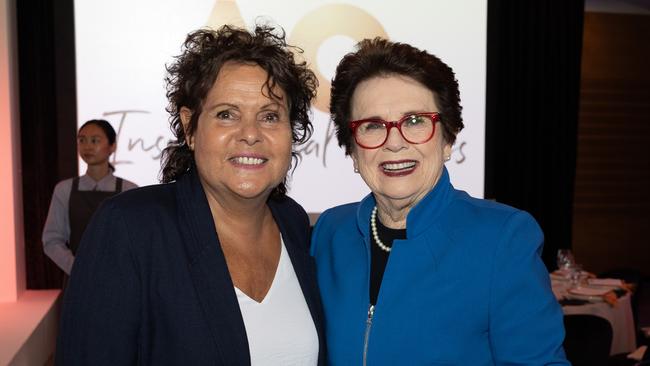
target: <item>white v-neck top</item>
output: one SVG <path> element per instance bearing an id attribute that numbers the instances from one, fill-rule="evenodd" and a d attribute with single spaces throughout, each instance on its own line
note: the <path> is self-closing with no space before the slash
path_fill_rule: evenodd
<path id="1" fill-rule="evenodd" d="M 235 290 L 245 325 L 252 365 L 281 365 L 285 366 L 294 365 L 317 365 L 319 346 L 317 332 L 312 318 L 287 251 L 281 240 L 281 253 L 274 279 L 270 288 L 264 299 L 258 303 L 236 287 Z"/>

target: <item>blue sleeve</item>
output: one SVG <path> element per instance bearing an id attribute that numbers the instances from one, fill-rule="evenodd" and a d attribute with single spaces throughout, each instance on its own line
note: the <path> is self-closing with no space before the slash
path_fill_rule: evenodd
<path id="1" fill-rule="evenodd" d="M 109 200 L 94 215 L 83 236 L 64 297 L 60 328 L 57 342 L 56 365 L 125 365 L 136 364 L 138 360 L 141 286 L 136 263 L 131 250 L 131 244 L 124 218 Z"/>
<path id="2" fill-rule="evenodd" d="M 563 315 L 561 308 L 552 293 L 548 272 L 540 257 L 543 245 L 543 234 L 534 219 L 528 214 L 519 210 L 508 219 L 501 233 L 495 255 L 495 265 L 492 271 L 489 316 L 489 335 L 493 355 L 497 365 L 571 365 L 566 361 L 562 345 L 564 338 Z"/>

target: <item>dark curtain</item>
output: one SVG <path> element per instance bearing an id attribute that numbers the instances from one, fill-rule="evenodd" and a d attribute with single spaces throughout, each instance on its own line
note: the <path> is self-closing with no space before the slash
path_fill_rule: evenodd
<path id="1" fill-rule="evenodd" d="M 27 289 L 57 288 L 61 286 L 62 272 L 42 251 L 41 235 L 54 186 L 60 180 L 77 175 L 76 136 L 76 108 L 73 4 L 71 0 L 17 2 L 18 48 L 23 192 Z"/>
<path id="2" fill-rule="evenodd" d="M 575 171 L 580 78 L 580 67 L 584 11 L 584 0 L 564 0 L 530 1 L 507 0 L 488 0 L 488 9 L 486 132 L 486 161 L 485 196 L 530 212 L 537 219 L 545 234 L 544 261 L 549 269 L 555 268 L 555 255 L 557 248 L 571 247 L 572 207 Z"/>

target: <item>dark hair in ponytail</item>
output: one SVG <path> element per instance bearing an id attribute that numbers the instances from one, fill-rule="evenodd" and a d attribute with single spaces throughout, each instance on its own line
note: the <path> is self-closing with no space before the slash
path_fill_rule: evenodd
<path id="1" fill-rule="evenodd" d="M 108 121 L 101 119 L 94 119 L 86 122 L 80 127 L 78 131 L 81 131 L 85 127 L 92 124 L 97 126 L 101 128 L 105 134 L 107 138 L 110 146 L 111 145 L 115 144 L 116 140 L 116 132 L 112 126 Z M 110 169 L 114 172 L 116 168 L 112 164 L 108 163 Z"/>

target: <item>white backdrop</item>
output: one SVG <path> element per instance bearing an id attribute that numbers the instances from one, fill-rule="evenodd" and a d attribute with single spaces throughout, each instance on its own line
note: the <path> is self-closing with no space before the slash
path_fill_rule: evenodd
<path id="1" fill-rule="evenodd" d="M 159 0 L 76 0 L 75 7 L 78 125 L 90 119 L 103 118 L 112 123 L 118 133 L 118 146 L 112 162 L 117 168 L 116 174 L 142 185 L 157 183 L 160 169 L 160 153 L 172 136 L 169 127 L 164 86 L 165 64 L 171 63 L 187 33 L 202 27 L 217 27 L 226 23 L 249 27 L 260 20 L 280 25 L 286 30 L 289 42 L 305 49 L 304 57 L 319 77 L 321 85 L 313 112 L 314 133 L 310 142 L 301 147 L 302 161 L 291 178 L 289 194 L 304 206 L 308 212 L 318 212 L 335 205 L 359 200 L 369 191 L 358 175 L 353 173 L 352 163 L 338 146 L 326 109 L 329 103 L 329 85 L 337 63 L 361 38 L 379 36 L 412 44 L 438 56 L 455 70 L 460 86 L 465 128 L 458 136 L 451 159 L 447 164 L 454 185 L 477 197 L 483 197 L 484 171 L 484 131 L 487 0 L 372 1 L 366 0 L 332 2 L 316 0 L 250 0 L 246 1 L 220 0 L 163 1 Z M 80 172 L 85 171 L 85 164 L 80 160 Z"/>

